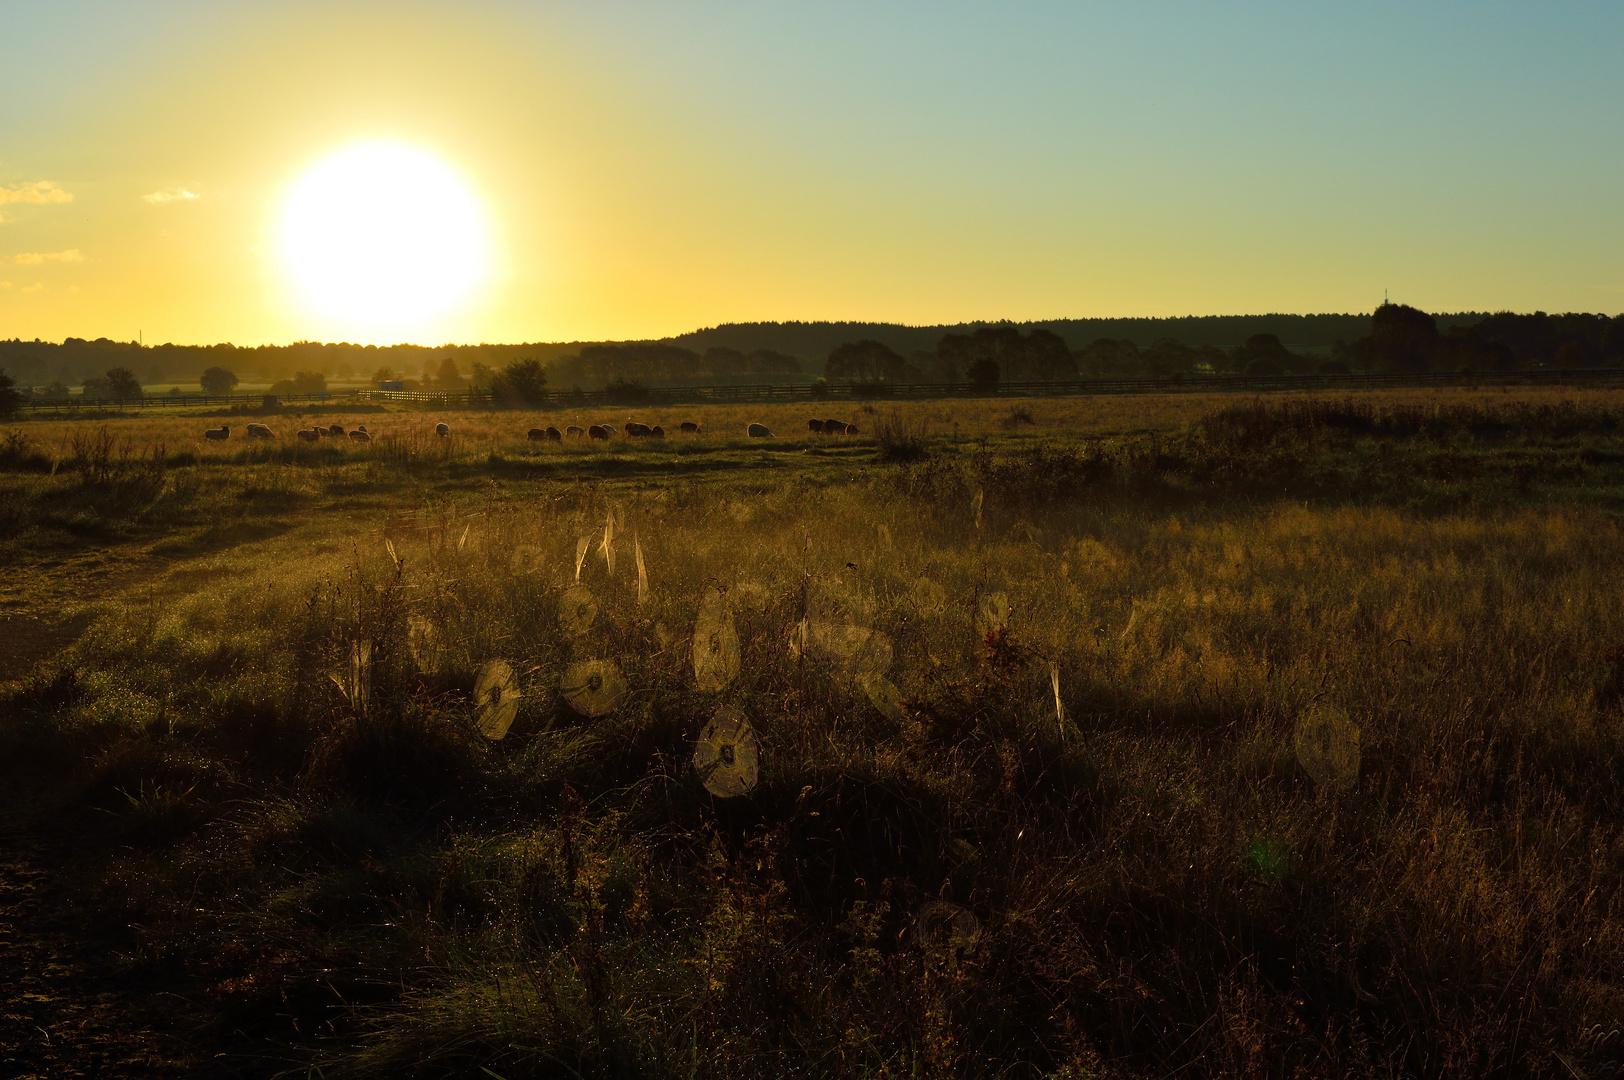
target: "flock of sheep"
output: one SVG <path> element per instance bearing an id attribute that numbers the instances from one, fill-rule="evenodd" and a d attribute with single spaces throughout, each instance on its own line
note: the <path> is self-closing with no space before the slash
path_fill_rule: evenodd
<path id="1" fill-rule="evenodd" d="M 561 442 L 565 438 L 607 441 L 619 434 L 619 429 L 609 423 L 582 428 L 573 424 L 561 432 L 557 427 L 530 428 L 527 435 L 528 440 Z M 349 432 L 340 424 L 299 430 L 296 435 L 301 441 L 314 442 L 324 438 L 347 438 L 360 443 L 370 442 L 372 437 L 364 424 Z M 859 430 L 853 425 L 834 419 L 813 419 L 808 422 L 808 431 L 817 433 L 855 435 Z M 628 422 L 625 426 L 625 436 L 635 438 L 666 438 L 664 427 Z M 244 437 L 250 440 L 276 438 L 275 434 L 264 424 L 248 423 Z M 218 428 L 207 429 L 204 433 L 205 440 L 222 441 L 230 438 L 230 426 L 224 424 Z M 770 438 L 774 434 L 762 424 L 752 423 L 746 428 L 750 438 Z M 685 434 L 697 435 L 701 431 L 698 424 L 683 421 L 679 430 Z M 443 438 L 451 435 L 448 423 L 440 422 L 435 425 L 435 434 Z"/>
<path id="2" fill-rule="evenodd" d="M 349 438 L 357 442 L 369 442 L 372 438 L 365 425 L 360 425 L 356 430 L 346 432 L 342 425 L 335 424 L 325 428 L 320 427 L 297 431 L 297 438 L 306 441 L 315 441 L 326 437 Z M 250 423 L 246 426 L 245 439 L 275 439 L 277 435 L 264 424 Z M 219 428 L 205 429 L 204 438 L 211 441 L 224 441 L 230 438 L 230 425 L 223 425 Z M 437 434 L 444 436 L 449 434 L 448 426 L 442 423 L 437 425 Z"/>

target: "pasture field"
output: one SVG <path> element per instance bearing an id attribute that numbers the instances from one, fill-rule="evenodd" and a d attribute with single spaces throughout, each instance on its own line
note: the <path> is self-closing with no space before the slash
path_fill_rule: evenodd
<path id="1" fill-rule="evenodd" d="M 805 405 L 490 414 L 374 413 L 320 420 L 369 426 L 372 444 L 294 442 L 298 418 L 271 419 L 277 441 L 203 443 L 199 417 L 15 424 L 0 434 L 0 961 L 18 974 L 0 1025 L 0 1073 L 44 1076 L 679 1077 L 1604 1076 L 1624 1044 L 1624 393 L 1522 389 L 1204 398 L 1196 395 L 903 404 L 837 412 L 859 435 L 809 435 Z M 593 446 L 527 443 L 528 427 L 625 420 L 701 423 L 701 436 Z M 721 744 L 704 734 L 718 716 L 743 716 L 754 731 Z"/>

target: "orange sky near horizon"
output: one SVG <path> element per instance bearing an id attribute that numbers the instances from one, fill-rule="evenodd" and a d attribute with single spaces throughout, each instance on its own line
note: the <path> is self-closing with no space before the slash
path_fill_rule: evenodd
<path id="1" fill-rule="evenodd" d="M 931 323 L 984 319 L 1371 310 L 1384 295 L 1433 310 L 1624 310 L 1624 212 L 1615 196 L 1624 144 L 1613 122 L 1622 80 L 1604 59 L 1619 42 L 1617 9 L 1581 4 L 1560 19 L 1457 6 L 1461 24 L 1387 5 L 1394 39 L 1373 42 L 1365 21 L 1240 4 L 1222 18 L 1185 4 L 1168 20 L 1118 5 L 832 5 L 814 10 L 726 4 L 212 4 L 84 2 L 10 11 L 0 53 L 0 182 L 0 337 L 97 337 L 183 343 L 604 340 L 666 336 L 729 320 L 841 319 Z M 470 299 L 436 315 L 367 321 L 309 303 L 282 256 L 282 215 L 297 182 L 324 158 L 371 141 L 421 149 L 456 175 L 484 214 L 488 263 Z M 399 214 L 404 247 L 447 211 L 428 203 Z M 1451 49 L 1407 53 L 1438 32 L 1457 35 Z M 1255 40 L 1268 64 L 1240 64 L 1235 49 Z"/>

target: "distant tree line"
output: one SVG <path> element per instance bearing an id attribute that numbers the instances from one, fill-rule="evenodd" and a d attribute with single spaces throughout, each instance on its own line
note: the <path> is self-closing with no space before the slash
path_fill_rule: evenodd
<path id="1" fill-rule="evenodd" d="M 1039 329 L 1055 334 L 1075 348 L 1100 339 L 1129 339 L 1142 344 L 1169 339 L 1194 347 L 1209 345 L 1226 350 L 1256 334 L 1271 333 L 1284 342 L 1327 348 L 1337 339 L 1351 341 L 1371 333 L 1371 313 L 1341 314 L 1279 314 L 1153 318 L 1054 319 L 1025 322 L 976 322 L 953 325 L 918 326 L 865 322 L 759 322 L 724 324 L 679 335 L 666 342 L 699 351 L 719 345 L 744 351 L 762 348 L 805 358 L 825 358 L 837 345 L 862 340 L 879 341 L 903 357 L 932 353 L 945 333 L 967 336 L 987 327 L 1010 327 L 1024 334 Z M 1482 317 L 1472 312 L 1443 316 L 1444 321 L 1468 324 Z"/>
<path id="2" fill-rule="evenodd" d="M 1005 382 L 1035 382 L 1098 378 L 1184 378 L 1215 374 L 1295 374 L 1467 372 L 1486 373 L 1533 369 L 1577 369 L 1624 365 L 1624 316 L 1496 314 L 1440 332 L 1434 317 L 1407 305 L 1383 304 L 1370 318 L 1370 332 L 1351 341 L 1334 340 L 1328 349 L 1292 351 L 1275 333 L 1254 333 L 1228 349 L 1161 338 L 1142 348 L 1129 338 L 1099 337 L 1074 350 L 1058 335 L 1041 327 L 1024 333 L 1014 325 L 982 327 L 971 332 L 942 334 L 933 351 L 915 351 L 906 359 L 881 341 L 866 338 L 838 345 L 829 353 L 824 377 L 861 386 L 908 382 L 970 383 L 988 389 Z"/>
<path id="3" fill-rule="evenodd" d="M 1089 378 L 1179 378 L 1228 373 L 1471 372 L 1624 366 L 1624 315 L 1513 313 L 1455 316 L 1437 317 L 1406 305 L 1384 304 L 1369 316 L 1270 316 L 1145 320 L 1079 320 L 1020 325 L 1008 323 L 946 329 L 827 323 L 739 324 L 685 335 L 696 347 L 668 342 L 375 347 L 341 343 L 297 342 L 287 346 L 142 346 L 136 343 L 68 338 L 62 343 L 0 339 L 0 365 L 29 397 L 64 398 L 73 393 L 129 401 L 155 383 L 192 384 L 211 396 L 235 392 L 247 375 L 278 396 L 326 393 L 329 380 L 400 383 L 408 390 L 489 392 L 494 402 L 533 400 L 548 384 L 556 390 L 609 388 L 633 397 L 644 387 L 798 382 L 821 374 L 828 380 L 863 385 L 928 382 L 982 385 Z M 699 342 L 721 336 L 747 343 L 751 332 L 770 342 L 828 340 L 841 330 L 861 330 L 817 352 L 794 354 L 762 345 L 747 349 Z M 1185 329 L 1198 340 L 1169 334 L 1144 340 L 1113 334 L 1086 337 L 1054 328 L 1142 327 Z M 1360 331 L 1326 341 L 1304 340 L 1339 327 Z M 1250 332 L 1223 345 L 1209 339 L 1220 330 Z M 1305 337 L 1282 336 L 1273 326 Z"/>
<path id="4" fill-rule="evenodd" d="M 434 382 L 447 360 L 465 373 L 480 365 L 496 371 L 517 360 L 532 357 L 544 366 L 558 357 L 580 348 L 580 344 L 562 343 L 454 345 L 432 346 L 406 345 L 379 346 L 301 341 L 285 346 L 238 347 L 228 343 L 192 346 L 167 344 L 148 346 L 105 339 L 68 338 L 61 343 L 0 339 L 0 364 L 23 385 L 42 388 L 55 382 L 71 391 L 117 367 L 131 370 L 143 386 L 164 383 L 198 385 L 202 373 L 214 367 L 263 384 L 298 382 L 308 387 L 310 374 L 317 373 L 325 380 L 364 380 L 384 366 L 416 381 Z"/>
<path id="5" fill-rule="evenodd" d="M 588 345 L 553 362 L 548 368 L 553 386 L 589 389 L 614 385 L 629 386 L 715 385 L 799 382 L 803 376 L 799 358 L 760 348 L 747 352 L 725 347 L 712 347 L 702 352 L 664 343 Z"/>

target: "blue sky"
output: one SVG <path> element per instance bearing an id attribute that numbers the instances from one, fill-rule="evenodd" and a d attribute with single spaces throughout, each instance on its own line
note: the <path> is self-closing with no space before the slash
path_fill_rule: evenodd
<path id="1" fill-rule="evenodd" d="M 1072 316 L 1371 309 L 1384 293 L 1429 309 L 1624 310 L 1624 64 L 1624 5 L 1051 3 L 376 4 L 6 3 L 0 13 L 0 189 L 50 182 L 73 202 L 0 204 L 0 335 L 114 334 L 143 319 L 168 340 L 342 337 L 347 327 L 299 308 L 270 252 L 281 200 L 301 169 L 357 139 L 396 138 L 428 149 L 459 170 L 488 208 L 497 262 L 482 298 L 434 327 L 373 328 L 462 339 L 637 337 L 750 318 L 855 318 L 921 322 Z M 182 205 L 140 198 L 173 188 L 200 195 Z M 17 260 L 72 251 L 78 259 Z"/>

